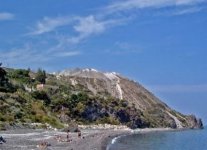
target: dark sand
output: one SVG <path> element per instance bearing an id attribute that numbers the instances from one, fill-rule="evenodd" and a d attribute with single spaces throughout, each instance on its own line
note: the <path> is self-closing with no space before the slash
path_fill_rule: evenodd
<path id="1" fill-rule="evenodd" d="M 69 133 L 70 139 L 72 139 L 72 141 L 70 142 L 66 142 L 67 138 L 67 133 L 63 132 L 56 131 L 38 130 L 20 130 L 2 131 L 0 132 L 0 136 L 2 136 L 8 141 L 4 144 L 0 144 L 0 150 L 42 150 L 37 145 L 44 141 L 49 143 L 51 145 L 46 148 L 41 148 L 43 149 L 48 150 L 106 150 L 107 145 L 113 137 L 115 137 L 122 134 L 129 134 L 130 132 L 131 131 L 121 130 L 115 130 L 111 129 L 103 130 L 99 130 L 89 129 L 91 130 L 84 129 L 86 130 L 82 130 L 82 138 L 78 138 L 78 133 Z M 54 138 L 58 135 L 62 137 L 61 139 L 63 141 L 61 142 Z"/>

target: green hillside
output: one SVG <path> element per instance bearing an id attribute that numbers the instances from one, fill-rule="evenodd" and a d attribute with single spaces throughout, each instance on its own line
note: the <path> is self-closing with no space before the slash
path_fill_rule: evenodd
<path id="1" fill-rule="evenodd" d="M 117 125 L 126 125 L 131 128 L 160 127 L 167 127 L 176 128 L 175 122 L 163 113 L 164 108 L 160 108 L 161 106 L 156 106 L 149 110 L 142 111 L 135 107 L 135 105 L 130 105 L 128 100 L 121 100 L 111 96 L 108 92 L 93 94 L 91 91 L 80 84 L 73 85 L 68 83 L 65 79 L 59 79 L 54 75 L 48 74 L 43 70 L 40 69 L 35 73 L 28 69 L 27 70 L 21 69 L 11 69 L 0 67 L 0 129 L 7 129 L 8 127 L 19 126 L 25 126 L 32 123 L 42 123 L 43 128 L 47 123 L 56 128 L 63 128 L 64 124 L 68 124 L 75 121 L 78 124 L 98 124 L 105 123 Z M 190 124 L 185 120 L 185 116 L 174 111 L 170 112 L 180 118 L 187 128 Z"/>

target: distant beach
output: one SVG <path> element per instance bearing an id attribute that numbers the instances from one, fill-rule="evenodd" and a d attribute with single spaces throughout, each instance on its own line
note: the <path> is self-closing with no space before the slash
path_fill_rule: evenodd
<path id="1" fill-rule="evenodd" d="M 26 129 L 16 130 L 2 131 L 0 132 L 0 136 L 3 136 L 6 140 L 7 142 L 5 144 L 1 144 L 0 147 L 1 150 L 20 150 L 18 149 L 25 150 L 39 150 L 39 149 L 58 150 L 106 150 L 108 144 L 109 146 L 111 142 L 114 142 L 113 138 L 123 135 L 126 135 L 139 133 L 159 131 L 168 131 L 173 129 L 157 128 L 159 129 L 142 129 L 132 130 L 124 126 L 96 125 L 98 126 L 80 126 L 81 132 L 81 137 L 78 137 L 78 133 L 69 133 L 69 137 L 70 141 L 69 143 L 67 137 L 68 133 L 66 132 L 57 131 L 53 130 L 36 130 Z M 44 145 L 40 145 L 45 143 L 49 144 L 45 146 Z"/>

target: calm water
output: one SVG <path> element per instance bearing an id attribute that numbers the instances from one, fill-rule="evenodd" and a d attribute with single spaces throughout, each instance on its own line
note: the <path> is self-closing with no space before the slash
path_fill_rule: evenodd
<path id="1" fill-rule="evenodd" d="M 207 129 L 203 129 L 205 130 L 192 130 L 184 131 L 168 132 L 164 132 L 146 133 L 127 136 L 123 136 L 123 137 L 117 139 L 115 143 L 109 146 L 108 150 L 207 150 Z"/>

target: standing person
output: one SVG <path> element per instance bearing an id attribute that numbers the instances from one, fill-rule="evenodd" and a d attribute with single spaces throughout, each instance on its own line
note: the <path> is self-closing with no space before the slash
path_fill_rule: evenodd
<path id="1" fill-rule="evenodd" d="M 78 132 L 78 137 L 81 138 L 81 131 Z"/>
<path id="2" fill-rule="evenodd" d="M 69 130 L 68 129 L 67 134 L 66 139 L 67 137 L 67 142 L 70 142 Z"/>

